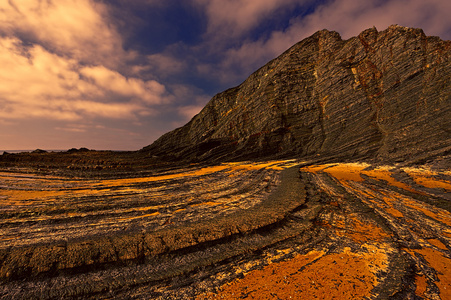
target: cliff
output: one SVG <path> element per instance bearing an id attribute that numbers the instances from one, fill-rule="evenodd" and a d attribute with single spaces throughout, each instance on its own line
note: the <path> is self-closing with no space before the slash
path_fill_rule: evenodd
<path id="1" fill-rule="evenodd" d="M 303 157 L 374 158 L 384 161 L 397 161 L 418 158 L 423 159 L 446 153 L 450 148 L 450 96 L 451 92 L 449 59 L 451 42 L 426 36 L 422 30 L 397 26 L 392 26 L 379 33 L 375 28 L 367 29 L 356 37 L 344 40 L 334 31 L 322 30 L 296 44 L 281 55 L 258 70 L 240 85 L 218 94 L 188 124 L 164 135 L 151 145 L 141 149 L 151 155 L 169 159 L 184 160 L 222 160 L 267 157 Z"/>

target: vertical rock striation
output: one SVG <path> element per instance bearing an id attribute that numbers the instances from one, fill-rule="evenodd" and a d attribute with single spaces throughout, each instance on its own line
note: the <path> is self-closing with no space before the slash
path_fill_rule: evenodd
<path id="1" fill-rule="evenodd" d="M 322 30 L 303 40 L 258 70 L 240 85 L 218 94 L 186 125 L 164 135 L 151 145 L 141 150 L 152 155 L 180 160 L 243 159 L 270 156 L 360 158 L 375 157 L 384 161 L 402 160 L 447 153 L 450 148 L 450 98 L 451 92 L 449 59 L 451 42 L 427 36 L 421 30 L 394 25 L 379 33 L 375 27 L 364 31 L 356 37 L 343 41 L 337 32 Z"/>

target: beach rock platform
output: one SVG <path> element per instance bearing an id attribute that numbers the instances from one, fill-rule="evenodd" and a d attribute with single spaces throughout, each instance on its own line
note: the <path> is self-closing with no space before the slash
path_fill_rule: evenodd
<path id="1" fill-rule="evenodd" d="M 208 166 L 193 165 L 152 175 L 122 178 L 85 178 L 14 172 L 0 172 L 1 225 L 0 254 L 0 296 L 5 299 L 27 298 L 33 299 L 80 298 L 105 299 L 109 298 L 126 299 L 243 299 L 335 298 L 406 299 L 448 299 L 451 295 L 451 214 L 450 209 L 451 173 L 426 166 L 410 167 L 379 165 L 357 162 L 316 164 L 295 160 L 232 162 Z"/>

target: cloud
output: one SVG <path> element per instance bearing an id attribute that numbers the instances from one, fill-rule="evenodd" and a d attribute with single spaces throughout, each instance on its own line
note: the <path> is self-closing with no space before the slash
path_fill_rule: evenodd
<path id="1" fill-rule="evenodd" d="M 179 107 L 177 110 L 179 114 L 185 118 L 187 120 L 189 120 L 197 114 L 203 109 L 204 105 L 189 105 L 187 106 Z M 185 120 L 183 123 L 186 122 Z"/>
<path id="2" fill-rule="evenodd" d="M 316 9 L 314 13 L 301 20 L 297 20 L 294 25 L 310 34 L 317 30 L 325 28 L 337 31 L 341 34 L 343 38 L 349 38 L 358 34 L 365 29 L 375 26 L 380 30 L 382 30 L 393 24 L 398 24 L 403 26 L 423 28 L 428 35 L 438 35 L 445 39 L 451 38 L 451 21 L 447 14 L 451 9 L 451 2 L 444 0 L 433 0 L 429 1 L 413 0 L 368 1 L 336 0 L 321 6 Z"/>
<path id="3" fill-rule="evenodd" d="M 105 1 L 83 0 L 57 0 L 27 1 L 12 0 L 0 2 L 0 107 L 1 130 L 15 130 L 17 145 L 32 144 L 44 141 L 50 145 L 76 143 L 86 146 L 104 148 L 99 146 L 103 143 L 112 148 L 128 149 L 149 143 L 156 138 L 154 132 L 163 130 L 163 126 L 153 130 L 153 120 L 162 108 L 167 112 L 172 107 L 172 115 L 179 116 L 176 105 L 170 103 L 177 99 L 158 78 L 165 77 L 157 74 L 178 72 L 181 67 L 180 60 L 174 60 L 166 54 L 156 54 L 148 57 L 130 49 L 125 50 L 123 46 L 124 32 L 120 32 L 116 25 L 119 20 L 122 27 L 125 19 L 118 19 L 118 8 Z M 134 7 L 149 5 L 159 8 L 159 1 L 143 1 L 134 1 Z M 170 129 L 171 118 L 165 126 Z M 127 18 L 131 18 L 130 11 L 126 11 Z M 124 1 L 121 5 L 130 4 Z"/>
<path id="4" fill-rule="evenodd" d="M 147 55 L 147 69 L 156 73 L 160 76 L 165 77 L 184 72 L 187 66 L 185 62 L 180 59 L 168 53 L 155 53 L 157 54 Z"/>
<path id="5" fill-rule="evenodd" d="M 106 91 L 132 99 L 144 101 L 149 104 L 161 104 L 164 100 L 165 86 L 153 80 L 146 81 L 136 78 L 127 78 L 115 71 L 109 69 L 103 66 L 95 66 L 93 67 L 85 67 L 80 70 L 80 73 L 86 77 L 93 80 L 97 87 L 101 88 Z"/>
<path id="6" fill-rule="evenodd" d="M 71 1 L 67 0 L 50 1 L 0 1 L 0 65 L 0 117 L 7 119 L 41 118 L 59 120 L 80 120 L 84 118 L 94 118 L 133 119 L 154 114 L 153 106 L 160 105 L 167 102 L 169 98 L 165 86 L 154 80 L 146 80 L 132 76 L 123 76 L 121 69 L 134 69 L 133 65 L 126 68 L 136 56 L 135 52 L 123 50 L 122 38 L 110 21 L 108 5 L 90 0 Z"/>
<path id="7" fill-rule="evenodd" d="M 199 89 L 191 86 L 185 85 L 172 85 L 171 88 L 175 97 L 178 99 L 185 99 L 185 102 L 180 103 L 176 110 L 180 117 L 177 126 L 183 125 L 203 109 L 203 108 L 211 98 L 210 96 L 205 94 Z"/>
<path id="8" fill-rule="evenodd" d="M 146 81 L 136 78 L 127 78 L 115 71 L 102 66 L 85 67 L 80 65 L 78 61 L 60 56 L 49 52 L 40 45 L 25 45 L 17 38 L 0 38 L 0 83 L 0 117 L 8 119 L 39 118 L 47 118 L 61 120 L 78 120 L 84 117 L 121 118 L 135 118 L 146 113 L 151 114 L 151 106 L 160 104 L 167 101 L 166 91 L 164 85 L 152 80 Z"/>
<path id="9" fill-rule="evenodd" d="M 67 123 L 63 126 L 59 126 L 55 127 L 56 130 L 60 130 L 69 132 L 82 133 L 89 132 L 87 131 L 94 130 L 99 130 L 105 129 L 105 126 L 101 125 L 86 124 L 72 123 Z"/>
<path id="10" fill-rule="evenodd" d="M 344 39 L 357 35 L 364 30 L 375 26 L 380 31 L 395 23 L 403 26 L 422 28 L 429 35 L 437 35 L 444 39 L 451 39 L 451 18 L 447 15 L 451 8 L 451 2 L 446 0 L 432 0 L 427 2 L 420 0 L 363 1 L 345 0 L 333 0 L 319 6 L 309 15 L 292 17 L 288 26 L 282 30 L 274 30 L 267 36 L 263 36 L 256 40 L 245 39 L 237 46 L 222 50 L 222 58 L 216 65 L 210 64 L 202 64 L 198 66 L 198 72 L 216 77 L 225 84 L 236 84 L 239 80 L 243 80 L 243 74 L 249 74 L 296 43 L 322 29 L 327 29 L 339 32 Z M 251 18 L 250 22 L 240 26 L 238 20 L 235 26 L 244 28 L 252 24 L 265 21 L 258 18 Z M 240 1 L 233 2 L 229 5 L 237 5 Z M 224 9 L 225 16 L 228 9 Z M 218 22 L 224 19 L 219 18 Z"/>
<path id="11" fill-rule="evenodd" d="M 81 126 L 77 124 L 74 125 L 70 124 L 64 127 L 55 127 L 56 130 L 67 131 L 67 132 L 82 133 L 86 133 L 89 128 L 86 126 Z"/>
<path id="12" fill-rule="evenodd" d="M 236 0 L 194 0 L 194 3 L 201 7 L 205 10 L 208 20 L 208 25 L 207 34 L 212 35 L 220 35 L 222 39 L 223 36 L 234 37 L 240 36 L 246 33 L 261 23 L 265 18 L 274 17 L 275 12 L 281 9 L 285 9 L 291 7 L 295 4 L 310 2 L 311 1 L 287 0 L 262 0 L 258 1 Z"/>
<path id="13" fill-rule="evenodd" d="M 104 4 L 88 0 L 28 1 L 11 0 L 0 2 L 0 32 L 9 36 L 14 36 L 31 43 L 38 43 L 50 51 L 88 63 L 105 63 L 119 62 L 118 57 L 126 55 L 123 51 L 121 37 L 107 17 L 108 9 Z"/>

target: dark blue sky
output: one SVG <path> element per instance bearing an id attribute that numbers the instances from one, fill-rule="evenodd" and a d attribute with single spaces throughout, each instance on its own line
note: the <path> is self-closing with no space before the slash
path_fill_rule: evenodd
<path id="1" fill-rule="evenodd" d="M 131 11 L 133 17 L 139 19 L 136 27 L 130 34 L 125 41 L 125 47 L 137 49 L 144 54 L 149 54 L 158 53 L 165 50 L 166 46 L 173 44 L 180 43 L 188 45 L 196 45 L 202 41 L 202 33 L 206 30 L 207 24 L 203 13 L 182 1 L 169 1 L 171 5 L 168 4 L 157 9 L 149 6 L 142 9 L 138 8 Z"/>
<path id="2" fill-rule="evenodd" d="M 0 149 L 66 149 L 74 147 L 86 147 L 94 149 L 137 150 L 149 144 L 164 133 L 184 124 L 206 104 L 213 95 L 240 83 L 255 70 L 297 42 L 323 28 L 338 31 L 345 39 L 373 26 L 382 31 L 392 24 L 422 28 L 427 35 L 437 35 L 444 39 L 451 39 L 450 0 L 384 0 L 366 1 L 344 0 L 315 1 L 303 0 L 133 0 L 78 0 L 25 1 L 11 0 L 0 3 L 0 55 Z"/>

